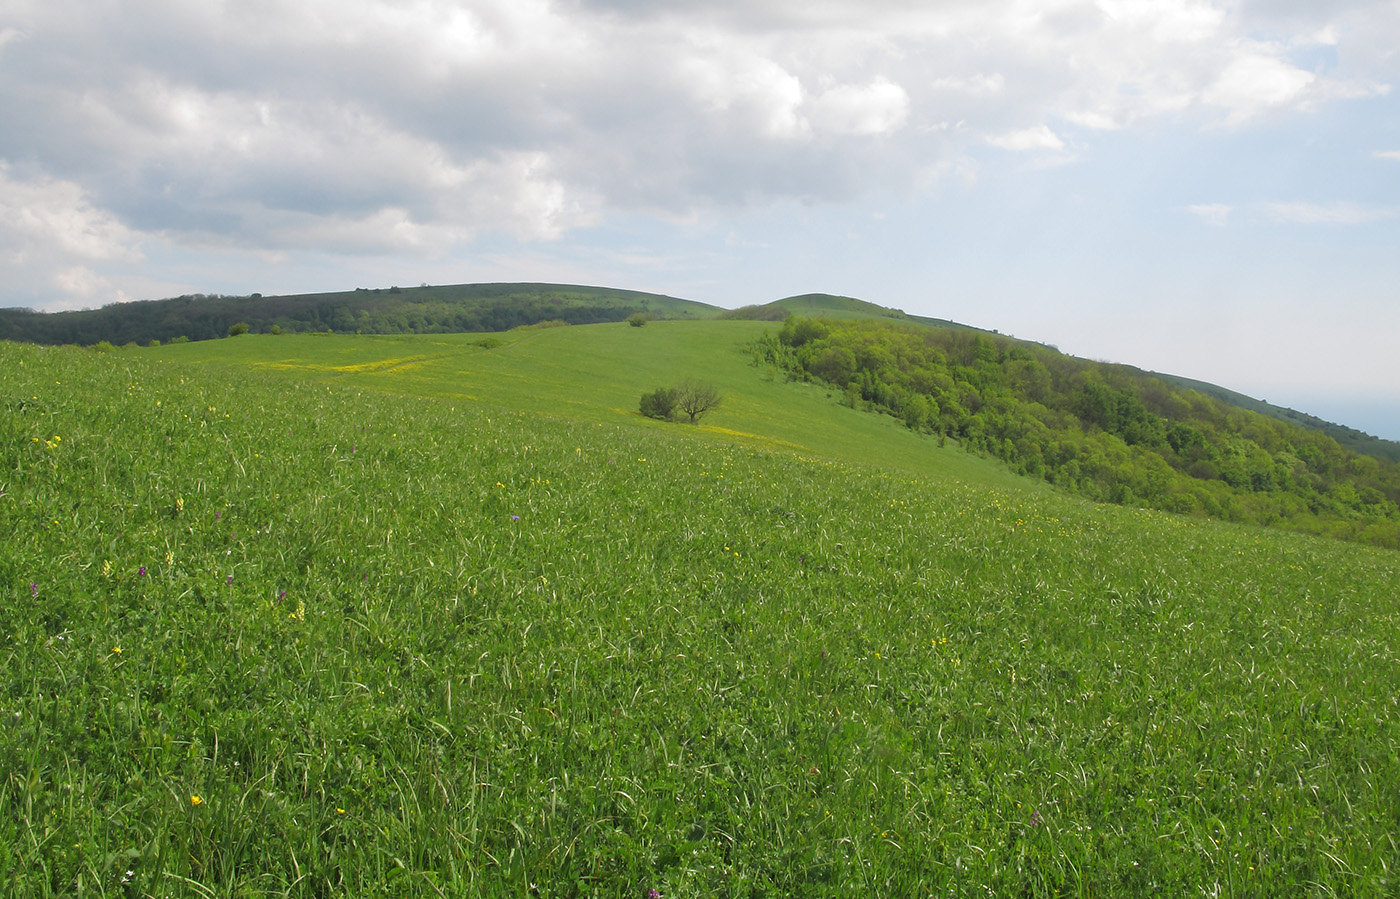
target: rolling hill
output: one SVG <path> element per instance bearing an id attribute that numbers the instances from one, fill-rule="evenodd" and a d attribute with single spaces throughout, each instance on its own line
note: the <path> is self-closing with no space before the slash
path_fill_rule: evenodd
<path id="1" fill-rule="evenodd" d="M 572 324 L 619 322 L 638 312 L 661 320 L 741 319 L 779 321 L 790 315 L 845 320 L 868 319 L 997 335 L 949 320 L 908 314 L 859 299 L 818 293 L 792 296 L 768 304 L 731 310 L 668 296 L 621 289 L 548 283 L 498 283 L 379 288 L 270 297 L 189 295 L 171 299 L 113 304 L 94 310 L 47 313 L 0 308 L 0 339 L 44 344 L 115 345 L 223 338 L 235 327 L 255 333 L 312 332 L 379 334 L 494 332 L 551 321 Z M 1143 372 L 1143 377 L 1157 377 L 1201 392 L 1235 406 L 1326 433 L 1351 450 L 1391 461 L 1400 461 L 1400 444 L 1290 409 L 1275 406 L 1217 386 L 1177 376 Z"/>
<path id="2" fill-rule="evenodd" d="M 1379 548 L 1083 500 L 916 433 L 894 418 L 849 408 L 820 384 L 783 379 L 744 348 L 773 324 L 738 321 L 656 321 L 466 335 L 263 335 L 107 353 L 0 342 L 0 888 L 7 895 L 551 896 L 1140 895 L 1386 895 L 1394 885 L 1400 742 L 1400 553 Z M 638 392 L 690 373 L 717 381 L 727 402 L 698 426 L 650 421 L 635 413 Z"/>

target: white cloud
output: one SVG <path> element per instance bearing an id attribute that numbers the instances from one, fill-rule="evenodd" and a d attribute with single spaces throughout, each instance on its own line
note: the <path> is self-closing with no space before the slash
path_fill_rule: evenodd
<path id="1" fill-rule="evenodd" d="M 1228 224 L 1229 216 L 1233 209 L 1230 205 L 1217 203 L 1191 205 L 1187 207 L 1188 211 L 1199 217 L 1204 223 L 1217 227 L 1223 227 Z"/>
<path id="2" fill-rule="evenodd" d="M 1400 161 L 1400 150 L 1388 150 L 1384 151 L 1374 151 L 1372 155 L 1377 158 Z"/>
<path id="3" fill-rule="evenodd" d="M 1064 143 L 1046 124 L 987 138 L 989 144 L 1005 149 L 1016 151 L 1047 150 L 1059 150 L 1064 148 Z"/>
<path id="4" fill-rule="evenodd" d="M 616 214 L 640 213 L 673 221 L 789 200 L 826 204 L 887 191 L 903 196 L 957 182 L 974 190 L 977 147 L 990 145 L 1064 163 L 1066 146 L 1092 146 L 1073 129 L 1095 132 L 1249 126 L 1263 117 L 1355 98 L 1381 98 L 1395 77 L 1400 17 L 1381 0 L 1335 4 L 1225 4 L 1195 0 L 988 0 L 978 3 L 912 4 L 904 0 L 823 0 L 802 4 L 762 0 L 337 0 L 232 4 L 142 0 L 93 5 L 76 0 L 21 4 L 0 35 L 0 161 L 38 160 L 35 177 L 70 188 L 29 204 L 32 216 L 61 220 L 83 204 L 116 246 L 137 247 L 139 235 L 166 235 L 176 244 L 240 249 L 439 254 L 494 232 L 527 241 L 554 240 Z M 89 259 L 79 254 L 51 270 L 102 266 L 130 258 Z M 1329 66 L 1301 62 L 1328 47 Z"/>
<path id="5" fill-rule="evenodd" d="M 1123 25 L 1150 33 L 1157 40 L 1165 42 L 1195 42 L 1205 40 L 1218 33 L 1225 19 L 1225 11 L 1209 3 L 1192 0 L 1098 0 L 1098 5 L 1110 18 Z"/>
<path id="6" fill-rule="evenodd" d="M 1250 49 L 1234 59 L 1204 92 L 1201 97 L 1206 104 L 1226 108 L 1230 123 L 1240 123 L 1267 109 L 1282 106 L 1298 99 L 1317 78 L 1313 73 L 1303 71 L 1264 49 Z"/>
<path id="7" fill-rule="evenodd" d="M 826 91 L 809 102 L 809 119 L 818 130 L 839 134 L 866 135 L 888 134 L 905 126 L 909 113 L 909 97 L 901 86 L 880 78 L 863 87 L 844 85 Z"/>
<path id="8" fill-rule="evenodd" d="M 6 166 L 0 163 L 0 246 L 7 263 L 24 265 L 39 257 L 57 257 L 90 261 L 133 260 L 140 258 L 136 235 L 109 212 L 94 207 L 78 184 L 42 176 L 31 180 L 10 179 Z"/>
<path id="9" fill-rule="evenodd" d="M 968 76 L 952 76 L 935 79 L 930 86 L 935 89 L 964 92 L 975 95 L 988 95 L 1002 93 L 1006 87 L 1006 81 L 1004 76 L 997 71 L 989 75 L 979 73 Z"/>
<path id="10" fill-rule="evenodd" d="M 25 179 L 11 177 L 8 167 L 0 162 L 0 268 L 5 274 L 5 288 L 10 301 L 51 308 L 80 308 L 128 298 L 92 269 L 94 265 L 140 261 L 140 237 L 106 210 L 94 206 L 79 184 L 43 176 Z"/>

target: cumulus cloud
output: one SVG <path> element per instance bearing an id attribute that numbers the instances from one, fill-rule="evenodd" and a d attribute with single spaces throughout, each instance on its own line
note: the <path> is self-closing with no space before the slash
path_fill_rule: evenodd
<path id="1" fill-rule="evenodd" d="M 109 281 L 94 271 L 92 266 L 114 262 L 132 262 L 141 260 L 140 237 L 109 211 L 95 207 L 79 184 L 43 176 L 24 178 L 11 177 L 9 167 L 0 162 L 0 262 L 6 274 L 7 287 L 17 299 L 28 298 L 61 308 L 78 308 L 120 298 Z"/>
<path id="2" fill-rule="evenodd" d="M 1202 99 L 1208 105 L 1222 107 L 1228 111 L 1228 120 L 1233 123 L 1242 122 L 1267 109 L 1278 107 L 1296 100 L 1317 77 L 1292 65 L 1267 50 L 1248 50 L 1232 60 L 1203 94 Z"/>
<path id="3" fill-rule="evenodd" d="M 1168 123 L 1174 127 L 1248 126 L 1258 118 L 1387 91 L 1400 18 L 1380 0 L 1333 5 L 1243 3 L 1227 6 L 1202 0 L 998 0 L 961 4 L 911 4 L 903 0 L 825 0 L 801 4 L 768 0 L 311 0 L 292 4 L 130 0 L 119 5 L 55 0 L 17 6 L 0 33 L 0 160 L 32 167 L 41 197 L 24 201 L 33 221 L 60 221 L 85 208 L 90 232 L 128 250 L 150 233 L 187 246 L 435 254 L 495 232 L 524 241 L 553 240 L 622 211 L 685 220 L 710 210 L 752 207 L 788 200 L 839 203 L 878 189 L 916 190 L 974 166 L 979 147 L 1045 154 L 1084 144 L 1077 134 Z M 68 251 L 53 273 L 81 265 L 100 272 L 103 261 Z M 1322 68 L 1304 60 L 1314 47 L 1327 47 L 1344 63 Z M 63 246 L 51 227 L 46 247 Z"/>
<path id="4" fill-rule="evenodd" d="M 883 78 L 879 78 L 865 86 L 845 85 L 837 86 L 825 91 L 811 101 L 809 117 L 817 129 L 837 134 L 876 135 L 891 133 L 903 127 L 909 116 L 909 97 L 903 88 Z"/>

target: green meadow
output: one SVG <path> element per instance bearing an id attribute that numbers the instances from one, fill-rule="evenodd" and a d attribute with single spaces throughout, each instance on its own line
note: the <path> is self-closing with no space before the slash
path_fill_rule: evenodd
<path id="1" fill-rule="evenodd" d="M 245 337 L 109 353 L 0 342 L 0 894 L 19 896 L 728 896 L 1395 896 L 1400 851 L 1400 554 L 1370 547 L 1083 501 L 1014 477 L 997 466 L 752 365 L 743 345 L 773 325 L 731 321 L 596 325 L 479 335 Z M 715 381 L 726 403 L 698 426 L 652 422 L 636 413 L 639 394 L 689 375 Z"/>

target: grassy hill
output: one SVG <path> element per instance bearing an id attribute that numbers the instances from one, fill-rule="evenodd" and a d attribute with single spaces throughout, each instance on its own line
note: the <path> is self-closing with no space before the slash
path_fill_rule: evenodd
<path id="1" fill-rule="evenodd" d="M 552 320 L 575 324 L 623 320 L 637 312 L 660 318 L 712 318 L 719 310 L 706 304 L 636 291 L 573 285 L 526 283 L 497 283 L 386 288 L 266 297 L 256 294 L 246 297 L 193 295 L 163 300 L 111 304 L 96 310 L 49 313 L 0 308 L 0 339 L 49 344 L 139 344 L 183 338 L 197 341 L 227 336 L 235 326 L 251 332 L 431 333 L 495 331 Z"/>
<path id="2" fill-rule="evenodd" d="M 771 328 L 763 323 L 727 321 L 659 322 L 638 329 L 620 324 L 522 330 L 497 335 L 373 336 L 338 338 L 314 335 L 246 336 L 231 340 L 141 350 L 153 358 L 289 373 L 348 386 L 391 393 L 450 398 L 475 405 L 528 412 L 592 423 L 670 430 L 675 427 L 640 418 L 637 399 L 644 392 L 689 376 L 715 381 L 725 396 L 722 408 L 698 427 L 696 436 L 847 461 L 865 461 L 913 472 L 947 469 L 1008 484 L 1019 482 L 1001 467 L 913 434 L 893 419 L 838 406 L 830 389 L 789 383 L 757 367 L 743 345 Z"/>
<path id="3" fill-rule="evenodd" d="M 1017 479 L 879 417 L 840 407 L 817 387 L 771 379 L 734 348 L 754 322 L 659 323 L 436 337 L 255 337 L 108 354 L 0 343 L 0 893 L 15 895 L 787 896 L 886 895 L 1385 895 L 1395 890 L 1400 747 L 1400 556 L 1392 551 L 1081 501 Z M 728 401 L 701 427 L 650 422 L 632 412 L 639 391 L 687 373 L 716 380 Z"/>
<path id="4" fill-rule="evenodd" d="M 990 334 L 949 320 L 913 315 L 855 298 L 816 293 L 790 297 L 767 304 L 725 310 L 698 302 L 642 292 L 599 287 L 540 283 L 492 283 L 380 288 L 267 297 L 190 295 L 163 300 L 111 304 L 100 309 L 43 314 L 25 309 L 0 309 L 0 339 L 54 345 L 141 345 L 183 339 L 199 341 L 224 337 L 233 329 L 255 333 L 320 332 L 370 334 L 456 333 L 505 330 L 552 321 L 573 324 L 619 322 L 638 312 L 657 319 L 684 320 L 710 319 L 780 321 L 791 315 L 843 320 L 869 319 Z M 1217 386 L 1169 375 L 1159 375 L 1171 383 L 1199 390 L 1230 404 L 1326 433 L 1351 450 L 1391 461 L 1400 461 L 1400 443 L 1384 440 L 1292 410 L 1272 406 Z"/>

